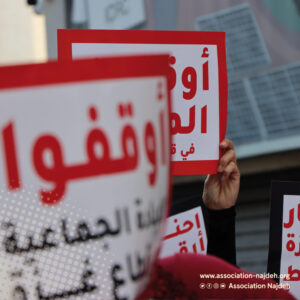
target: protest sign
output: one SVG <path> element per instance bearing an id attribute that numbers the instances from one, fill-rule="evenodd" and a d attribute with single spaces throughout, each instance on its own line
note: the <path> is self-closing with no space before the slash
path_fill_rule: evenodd
<path id="1" fill-rule="evenodd" d="M 166 232 L 163 240 L 162 248 L 160 254 L 161 258 L 173 255 L 177 253 L 195 253 L 206 254 L 207 250 L 207 238 L 205 226 L 201 207 L 199 206 L 194 208 L 175 215 L 171 216 L 167 219 L 167 223 Z"/>
<path id="2" fill-rule="evenodd" d="M 276 181 L 272 183 L 271 206 L 270 235 L 268 267 L 268 273 L 277 275 L 273 278 L 276 280 L 284 287 L 286 286 L 295 297 L 299 299 L 300 293 L 300 288 L 299 284 L 300 280 L 300 269 L 299 265 L 300 247 L 300 182 L 284 182 Z"/>
<path id="3" fill-rule="evenodd" d="M 169 53 L 170 72 L 169 76 L 172 93 L 172 103 L 171 124 L 172 144 L 170 149 L 172 161 L 172 175 L 212 174 L 217 172 L 219 156 L 219 142 L 225 138 L 227 109 L 227 84 L 225 42 L 225 33 L 219 32 L 147 31 L 89 30 L 58 30 L 58 59 L 63 60 L 68 60 L 73 58 L 133 54 Z"/>
<path id="4" fill-rule="evenodd" d="M 163 228 L 163 221 L 166 216 L 170 185 L 170 161 L 168 150 L 170 144 L 169 125 L 169 91 L 167 85 L 168 56 L 150 56 L 128 57 L 82 60 L 77 62 L 41 64 L 0 68 L 0 181 L 1 185 L 0 198 L 0 262 L 0 299 L 134 299 L 147 284 L 152 263 L 156 259 Z"/>

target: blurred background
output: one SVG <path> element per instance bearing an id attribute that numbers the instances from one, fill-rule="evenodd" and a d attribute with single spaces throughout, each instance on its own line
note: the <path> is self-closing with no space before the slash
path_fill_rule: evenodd
<path id="1" fill-rule="evenodd" d="M 300 0 L 149 0 L 0 0 L 0 65 L 39 62 L 56 59 L 56 28 L 121 29 L 226 31 L 227 63 L 229 82 L 228 128 L 227 135 L 235 144 L 242 176 L 241 188 L 237 210 L 236 236 L 237 240 L 237 261 L 239 266 L 247 270 L 260 273 L 267 271 L 267 262 L 269 238 L 270 186 L 272 179 L 300 181 Z M 175 176 L 174 181 L 173 203 L 184 203 L 189 207 L 188 197 L 202 194 L 203 176 Z"/>

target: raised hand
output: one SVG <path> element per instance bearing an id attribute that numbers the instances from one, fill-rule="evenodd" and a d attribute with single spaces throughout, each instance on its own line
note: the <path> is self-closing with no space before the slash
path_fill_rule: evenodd
<path id="1" fill-rule="evenodd" d="M 224 152 L 219 162 L 218 169 L 218 173 L 213 175 L 208 175 L 205 181 L 203 195 L 203 202 L 209 209 L 218 210 L 230 208 L 232 206 L 236 203 L 239 191 L 240 183 L 240 175 L 239 170 L 237 164 L 236 156 L 233 143 L 228 139 L 224 139 L 220 144 L 220 150 Z"/>

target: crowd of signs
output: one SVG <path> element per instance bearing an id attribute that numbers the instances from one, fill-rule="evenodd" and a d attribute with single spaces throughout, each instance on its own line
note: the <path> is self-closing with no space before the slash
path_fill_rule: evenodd
<path id="1" fill-rule="evenodd" d="M 92 31 L 61 30 L 58 35 L 58 50 L 59 62 L 36 65 L 1 67 L 0 99 L 1 163 L 0 173 L 1 191 L 0 213 L 1 263 L 0 279 L 3 284 L 0 290 L 1 299 L 97 299 L 101 298 L 134 299 L 148 283 L 152 265 L 162 247 L 161 258 L 178 252 L 206 253 L 207 238 L 200 207 L 168 218 L 165 234 L 164 227 L 170 195 L 171 175 L 184 174 L 212 174 L 216 172 L 219 156 L 219 142 L 225 137 L 227 104 L 227 81 L 225 57 L 225 41 L 223 33 L 186 32 Z M 296 268 L 289 267 L 290 273 L 296 279 Z M 293 247 L 289 239 L 287 251 L 291 252 Z M 71 62 L 69 58 L 86 58 Z"/>
<path id="2" fill-rule="evenodd" d="M 106 32 L 108 38 L 113 33 L 116 44 L 108 44 L 115 49 L 103 48 L 111 57 L 62 62 L 66 46 L 65 36 L 71 33 L 63 30 L 59 37 L 60 62 L 34 65 L 2 67 L 0 71 L 2 80 L 0 86 L 0 119 L 2 166 L 0 171 L 1 191 L 1 265 L 0 277 L 3 284 L 0 290 L 1 299 L 96 299 L 102 298 L 134 299 L 147 285 L 153 263 L 158 256 L 161 243 L 170 195 L 171 173 L 176 174 L 215 173 L 219 156 L 218 145 L 225 133 L 226 117 L 220 125 L 221 106 L 226 108 L 226 96 L 222 99 L 225 103 L 219 104 L 221 85 L 226 85 L 224 35 L 196 33 L 189 37 L 191 43 L 184 43 L 175 36 L 171 37 L 173 45 L 161 45 L 157 34 L 148 40 L 149 44 L 158 39 L 151 50 L 144 51 L 149 45 L 141 39 L 140 49 L 129 52 L 133 38 L 142 36 L 137 32 Z M 205 253 L 207 242 L 201 208 L 170 217 L 164 239 L 162 255 L 188 252 Z M 118 46 L 118 38 L 130 38 Z M 86 45 L 93 47 L 100 47 L 98 43 Z M 171 111 L 171 89 L 174 99 Z M 171 132 L 177 140 L 171 139 Z M 103 56 L 99 53 L 91 56 Z"/>

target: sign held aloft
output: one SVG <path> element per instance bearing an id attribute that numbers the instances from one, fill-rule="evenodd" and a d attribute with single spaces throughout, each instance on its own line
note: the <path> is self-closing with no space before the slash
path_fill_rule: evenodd
<path id="1" fill-rule="evenodd" d="M 59 299 L 64 298 L 97 299 L 134 299 L 147 283 L 152 265 L 157 256 L 169 197 L 170 183 L 170 161 L 168 150 L 170 146 L 169 123 L 168 56 L 118 57 L 0 68 L 0 160 L 0 242 L 2 246 L 0 250 L 0 280 L 3 286 L 0 291 L 0 299 Z"/>
<path id="2" fill-rule="evenodd" d="M 299 285 L 300 279 L 300 270 L 299 266 L 300 248 L 300 182 L 276 181 L 272 182 L 271 199 L 270 233 L 268 265 L 268 273 L 276 275 L 274 279 L 279 283 L 281 287 L 287 289 L 298 299 L 300 296 L 300 289 Z"/>
<path id="3" fill-rule="evenodd" d="M 58 30 L 58 56 L 60 60 L 88 57 L 136 54 L 169 53 L 169 79 L 172 92 L 171 132 L 173 137 L 170 150 L 172 159 L 172 174 L 176 175 L 201 174 L 212 174 L 217 172 L 218 161 L 220 156 L 219 143 L 225 138 L 227 111 L 227 84 L 225 42 L 225 32 L 199 32 L 165 31 L 87 30 Z"/>

